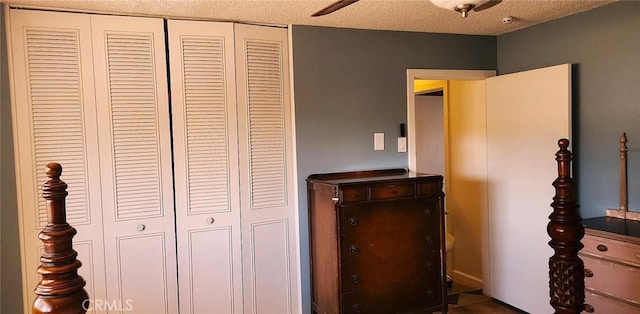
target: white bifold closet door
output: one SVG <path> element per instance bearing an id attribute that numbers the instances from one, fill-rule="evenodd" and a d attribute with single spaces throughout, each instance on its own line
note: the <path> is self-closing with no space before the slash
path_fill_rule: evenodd
<path id="1" fill-rule="evenodd" d="M 79 230 L 73 243 L 83 264 L 79 271 L 87 282 L 86 288 L 92 300 L 90 312 L 133 310 L 140 313 L 177 313 L 177 291 L 169 119 L 164 44 L 163 19 L 140 18 L 16 10 L 12 9 L 9 16 L 10 26 L 12 102 L 20 221 L 25 312 L 29 312 L 33 299 L 33 289 L 40 279 L 36 272 L 42 247 L 36 235 L 46 223 L 46 213 L 40 190 L 45 180 L 44 165 L 55 160 L 63 165 L 62 179 L 68 184 L 67 213 L 69 223 Z"/>
<path id="2" fill-rule="evenodd" d="M 171 73 L 176 206 L 180 302 L 180 313 L 242 313 L 242 283 L 239 185 L 235 86 L 233 24 L 208 22 L 179 21 L 169 20 L 168 24 Z"/>
<path id="3" fill-rule="evenodd" d="M 208 22 L 168 21 L 174 141 L 175 179 L 180 305 L 182 313 L 299 313 L 299 290 L 297 229 L 291 113 L 289 94 L 288 43 L 287 30 L 279 28 Z"/>
<path id="4" fill-rule="evenodd" d="M 91 36 L 91 21 L 89 15 L 16 10 L 10 10 L 8 16 L 10 30 L 7 34 L 8 41 L 13 124 L 13 135 L 17 182 L 24 313 L 30 313 L 35 296 L 33 290 L 41 279 L 37 271 L 43 251 L 43 244 L 38 238 L 38 234 L 47 223 L 46 205 L 40 188 L 46 182 L 45 167 L 48 162 L 59 162 L 63 167 L 61 179 L 68 184 L 66 203 L 67 220 L 78 232 L 74 238 L 74 247 L 83 265 L 78 272 L 87 282 L 85 288 L 91 297 L 106 299 L 102 219 L 102 207 L 100 181 L 98 139 L 93 73 L 93 56 Z"/>
<path id="5" fill-rule="evenodd" d="M 163 19 L 106 16 L 92 15 L 92 31 L 95 65 L 96 99 L 99 134 L 103 206 L 104 239 L 106 260 L 107 293 L 109 300 L 116 300 L 139 313 L 176 313 L 178 309 L 177 286 L 171 144 Z"/>

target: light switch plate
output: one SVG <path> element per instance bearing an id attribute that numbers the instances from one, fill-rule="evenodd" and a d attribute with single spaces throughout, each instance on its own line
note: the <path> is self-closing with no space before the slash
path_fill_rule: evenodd
<path id="1" fill-rule="evenodd" d="M 402 153 L 407 152 L 407 144 L 406 137 L 399 137 L 398 140 L 398 152 Z"/>
<path id="2" fill-rule="evenodd" d="M 384 150 L 384 133 L 374 133 L 374 150 Z"/>

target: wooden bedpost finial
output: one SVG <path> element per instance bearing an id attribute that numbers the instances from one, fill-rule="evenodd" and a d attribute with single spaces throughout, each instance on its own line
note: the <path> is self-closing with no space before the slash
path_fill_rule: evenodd
<path id="1" fill-rule="evenodd" d="M 60 180 L 62 168 L 58 163 L 48 163 L 46 169 L 46 175 L 50 178 L 43 186 L 43 196 L 46 201 L 48 223 L 38 235 L 44 246 L 44 252 L 40 259 L 41 265 L 37 270 L 42 279 L 35 289 L 36 298 L 33 304 L 32 313 L 54 313 L 73 314 L 86 313 L 89 297 L 84 287 L 86 283 L 84 279 L 76 273 L 82 262 L 76 259 L 77 253 L 72 246 L 72 240 L 77 231 L 66 222 L 65 199 L 67 195 L 67 184 Z"/>
<path id="2" fill-rule="evenodd" d="M 572 152 L 568 150 L 569 143 L 568 139 L 560 139 L 558 143 L 560 150 L 555 154 L 558 167 L 558 177 L 553 183 L 556 192 L 551 205 L 554 211 L 549 217 L 550 221 L 547 227 L 547 231 L 551 238 L 549 244 L 554 250 L 554 254 L 549 260 L 549 271 L 550 303 L 557 313 L 580 313 L 584 307 L 584 265 L 582 260 L 578 257 L 578 253 L 583 246 L 580 241 L 584 235 L 584 231 L 578 211 L 578 207 L 576 195 L 576 184 L 571 175 Z"/>

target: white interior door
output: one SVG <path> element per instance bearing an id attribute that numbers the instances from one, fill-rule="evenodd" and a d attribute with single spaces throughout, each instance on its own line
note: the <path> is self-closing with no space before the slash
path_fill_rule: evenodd
<path id="1" fill-rule="evenodd" d="M 176 224 L 180 298 L 180 313 L 243 313 L 242 300 L 242 274 L 237 132 L 233 23 L 169 20 L 168 31 L 171 74 L 176 208 Z"/>
<path id="2" fill-rule="evenodd" d="M 299 290 L 297 228 L 295 177 L 293 153 L 293 133 L 289 86 L 288 35 L 286 29 L 236 24 L 235 31 L 239 150 L 240 175 L 244 305 L 245 313 L 300 313 Z"/>
<path id="3" fill-rule="evenodd" d="M 95 65 L 96 100 L 97 106 L 103 202 L 103 217 L 107 287 L 107 298 L 112 302 L 129 306 L 139 313 L 178 313 L 174 215 L 171 146 L 163 19 L 92 15 L 91 20 Z"/>
<path id="4" fill-rule="evenodd" d="M 548 259 L 554 252 L 547 244 L 550 239 L 546 231 L 554 190 L 551 184 L 557 176 L 556 164 L 553 157 L 558 148 L 556 143 L 559 138 L 571 138 L 571 69 L 569 64 L 551 67 L 490 78 L 486 79 L 487 93 L 487 141 L 489 257 L 490 273 L 489 283 L 492 297 L 531 313 L 549 313 L 554 312 L 549 304 L 548 269 Z"/>
<path id="5" fill-rule="evenodd" d="M 35 296 L 33 290 L 42 277 L 37 272 L 44 245 L 38 238 L 38 234 L 47 223 L 46 205 L 42 195 L 41 185 L 48 180 L 45 175 L 45 165 L 50 162 L 59 162 L 63 168 L 61 179 L 68 184 L 66 203 L 67 220 L 78 232 L 73 239 L 74 247 L 82 264 L 79 273 L 87 282 L 85 288 L 93 299 L 106 299 L 106 292 L 104 270 L 104 250 L 102 242 L 102 214 L 100 177 L 93 74 L 93 58 L 89 15 L 12 9 L 8 13 L 10 31 L 8 35 L 11 69 L 13 129 L 19 197 L 18 204 L 19 208 L 21 239 L 24 312 L 30 312 Z"/>

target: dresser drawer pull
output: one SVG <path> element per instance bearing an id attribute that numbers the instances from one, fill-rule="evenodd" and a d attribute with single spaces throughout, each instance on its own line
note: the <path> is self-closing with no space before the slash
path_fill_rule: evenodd
<path id="1" fill-rule="evenodd" d="M 609 250 L 608 249 L 607 246 L 600 244 L 601 245 L 597 245 L 596 249 L 601 252 L 605 252 Z"/>
<path id="2" fill-rule="evenodd" d="M 433 245 L 433 241 L 434 242 L 432 237 L 431 236 L 427 236 L 425 240 L 426 242 L 429 246 Z"/>
<path id="3" fill-rule="evenodd" d="M 593 306 L 589 304 L 584 304 L 584 311 L 588 313 L 593 313 L 595 310 Z"/>
<path id="4" fill-rule="evenodd" d="M 584 276 L 587 277 L 593 277 L 594 273 L 593 275 L 593 271 L 590 270 L 585 268 L 584 272 Z"/>
<path id="5" fill-rule="evenodd" d="M 434 291 L 432 290 L 428 290 L 426 294 L 427 294 L 427 297 L 431 299 L 435 298 L 436 295 Z"/>
<path id="6" fill-rule="evenodd" d="M 348 221 L 351 225 L 355 226 L 359 223 L 358 222 L 357 218 L 353 217 L 350 217 L 348 220 Z"/>
<path id="7" fill-rule="evenodd" d="M 359 313 L 361 312 L 360 305 L 358 304 L 354 304 L 353 306 L 352 304 L 352 308 L 351 306 L 353 312 L 355 313 Z"/>
<path id="8" fill-rule="evenodd" d="M 435 271 L 433 270 L 435 269 L 433 263 L 429 262 L 426 265 L 427 270 L 431 271 Z"/>
<path id="9" fill-rule="evenodd" d="M 351 246 L 350 246 L 349 250 L 352 252 L 350 253 L 357 254 L 355 255 L 359 254 L 359 248 L 357 246 L 353 245 Z"/>
<path id="10" fill-rule="evenodd" d="M 352 282 L 356 284 L 358 284 L 360 281 L 360 279 L 358 275 L 354 274 L 350 276 Z"/>
<path id="11" fill-rule="evenodd" d="M 433 215 L 431 209 L 425 209 L 424 212 L 425 216 L 429 217 L 433 217 L 431 216 Z"/>

